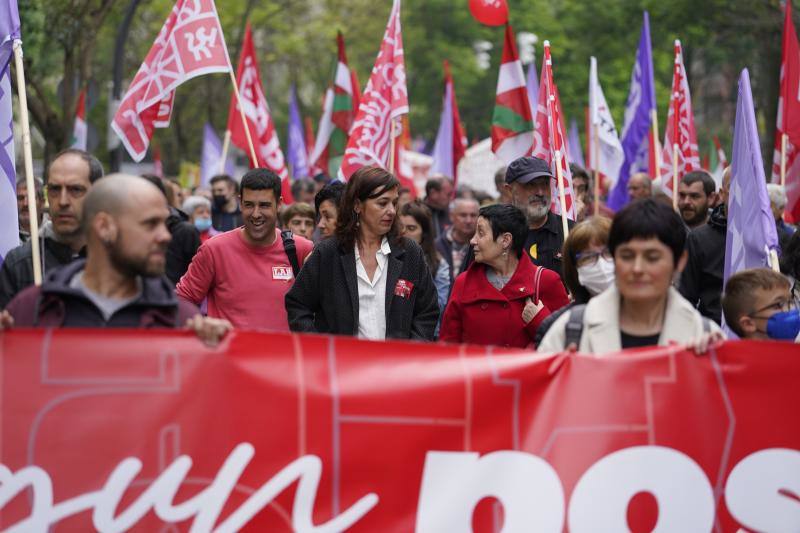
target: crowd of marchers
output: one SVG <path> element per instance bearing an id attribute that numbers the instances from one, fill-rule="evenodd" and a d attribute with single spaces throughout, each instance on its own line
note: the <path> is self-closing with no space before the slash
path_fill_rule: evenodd
<path id="1" fill-rule="evenodd" d="M 266 168 L 251 169 L 239 182 L 224 174 L 212 178 L 209 188 L 183 189 L 177 182 L 154 176 L 108 175 L 92 154 L 70 148 L 57 155 L 49 165 L 46 184 L 39 181 L 29 196 L 24 180 L 17 183 L 21 245 L 7 253 L 0 270 L 1 326 L 189 328 L 208 344 L 214 344 L 232 328 L 348 335 L 372 340 L 405 339 L 596 353 L 679 342 L 700 351 L 723 337 L 721 322 L 742 338 L 796 339 L 800 325 L 796 302 L 800 269 L 800 233 L 782 220 L 787 195 L 779 185 L 768 186 L 781 252 L 781 271 L 761 267 L 734 273 L 723 288 L 729 170 L 718 185 L 706 171 L 690 172 L 680 179 L 676 211 L 671 198 L 653 188 L 649 176 L 636 173 L 626 185 L 630 202 L 615 214 L 594 198 L 592 179 L 581 167 L 571 166 L 577 220 L 566 223 L 551 208 L 555 179 L 548 163 L 535 157 L 521 157 L 495 174 L 498 198 L 454 185 L 447 176 L 429 178 L 421 201 L 389 172 L 377 167 L 362 167 L 345 183 L 321 175 L 292 183 L 293 204 L 283 204 L 281 179 Z M 37 203 L 39 235 L 30 235 L 29 198 Z M 37 240 L 43 283 L 34 284 L 33 240 Z"/>

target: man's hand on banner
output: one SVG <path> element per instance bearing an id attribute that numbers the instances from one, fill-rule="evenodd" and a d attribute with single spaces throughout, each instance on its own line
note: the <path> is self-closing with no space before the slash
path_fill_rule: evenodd
<path id="1" fill-rule="evenodd" d="M 194 331 L 198 338 L 208 346 L 213 347 L 218 345 L 220 340 L 224 337 L 227 332 L 233 329 L 232 325 L 228 320 L 205 317 L 199 314 L 187 320 L 186 328 Z"/>
<path id="2" fill-rule="evenodd" d="M 3 310 L 0 314 L 0 330 L 8 329 L 14 326 L 14 321 L 13 317 L 7 310 Z"/>

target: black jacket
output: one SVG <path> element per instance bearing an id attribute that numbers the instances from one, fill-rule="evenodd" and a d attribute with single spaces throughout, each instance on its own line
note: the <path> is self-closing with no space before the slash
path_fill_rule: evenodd
<path id="1" fill-rule="evenodd" d="M 85 260 L 80 259 L 50 273 L 41 286 L 31 286 L 24 290 L 12 300 L 7 309 L 14 318 L 16 326 L 27 327 L 132 327 L 155 328 L 182 328 L 187 319 L 200 312 L 193 304 L 178 299 L 169 281 L 163 276 L 142 278 L 142 292 L 137 299 L 117 311 L 106 321 L 102 313 L 88 297 L 80 290 L 70 287 L 71 278 L 85 268 Z"/>
<path id="2" fill-rule="evenodd" d="M 442 257 L 447 263 L 449 268 L 451 284 L 456 277 L 467 269 L 474 258 L 474 253 L 471 245 L 467 243 L 464 256 L 458 272 L 455 272 L 453 267 L 452 248 L 452 242 L 447 237 L 447 233 L 445 230 L 435 241 L 435 247 Z"/>
<path id="3" fill-rule="evenodd" d="M 549 211 L 544 225 L 536 229 L 529 229 L 524 247 L 525 251 L 536 265 L 555 271 L 563 279 L 563 262 L 562 251 L 564 240 L 564 234 L 561 216 Z M 574 221 L 568 219 L 568 228 L 571 229 L 574 225 Z"/>
<path id="4" fill-rule="evenodd" d="M 720 205 L 713 210 L 708 223 L 693 230 L 688 235 L 687 242 L 688 262 L 680 278 L 679 291 L 689 302 L 696 306 L 698 310 L 702 315 L 711 319 L 719 324 L 721 320 L 721 295 L 723 288 L 724 265 L 727 227 L 727 219 L 725 205 Z"/>
<path id="5" fill-rule="evenodd" d="M 358 287 L 354 250 L 341 250 L 336 237 L 330 237 L 317 245 L 303 266 L 295 282 L 284 298 L 290 329 L 296 332 L 307 332 L 358 335 Z M 392 245 L 387 265 L 386 302 L 386 338 L 432 340 L 439 315 L 436 290 L 422 250 L 417 244 L 404 238 L 400 246 Z M 401 279 L 414 285 L 407 297 L 395 295 L 395 288 Z"/>
<path id="6" fill-rule="evenodd" d="M 13 249 L 7 254 L 0 270 L 0 308 L 5 308 L 15 295 L 27 287 L 34 284 L 32 257 L 32 242 L 28 241 Z M 45 237 L 38 241 L 44 245 L 39 248 L 44 259 L 44 263 L 41 277 L 45 278 L 49 272 L 69 263 L 79 255 L 85 257 L 85 247 L 80 254 L 75 254 L 69 245 L 63 244 L 50 237 Z"/>
<path id="7" fill-rule="evenodd" d="M 170 206 L 170 214 L 166 221 L 166 225 L 172 237 L 166 253 L 166 263 L 165 272 L 168 279 L 175 285 L 186 272 L 201 243 L 199 232 L 188 220 L 188 216 L 181 211 Z"/>

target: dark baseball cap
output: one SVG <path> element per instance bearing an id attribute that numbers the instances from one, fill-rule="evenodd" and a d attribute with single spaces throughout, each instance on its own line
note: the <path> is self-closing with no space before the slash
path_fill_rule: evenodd
<path id="1" fill-rule="evenodd" d="M 518 158 L 511 163 L 506 170 L 505 179 L 506 183 L 510 183 L 517 182 L 522 184 L 526 184 L 539 177 L 545 177 L 554 178 L 549 165 L 546 161 L 540 158 L 528 156 Z"/>

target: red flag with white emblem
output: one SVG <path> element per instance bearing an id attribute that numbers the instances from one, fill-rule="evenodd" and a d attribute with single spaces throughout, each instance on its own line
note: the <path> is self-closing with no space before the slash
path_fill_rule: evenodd
<path id="1" fill-rule="evenodd" d="M 389 168 L 391 145 L 391 135 L 400 136 L 402 126 L 398 120 L 409 111 L 400 18 L 400 0 L 395 0 L 389 19 L 378 56 L 376 60 L 369 80 L 362 96 L 354 124 L 349 138 L 340 170 L 340 176 L 344 179 L 349 178 L 355 171 L 364 166 L 375 165 L 385 168 Z M 390 126 L 394 120 L 395 127 Z"/>
<path id="2" fill-rule="evenodd" d="M 122 100 L 112 122 L 112 127 L 121 140 L 133 160 L 139 162 L 144 158 L 155 128 L 160 128 L 168 125 L 177 86 L 190 79 L 204 74 L 229 72 L 231 67 L 222 30 L 213 0 L 178 0 Z"/>
<path id="3" fill-rule="evenodd" d="M 237 71 L 237 83 L 242 106 L 247 120 L 247 125 L 254 144 L 257 161 L 251 161 L 251 166 L 266 168 L 278 175 L 282 181 L 282 198 L 284 203 L 292 203 L 291 185 L 288 171 L 263 88 L 257 62 L 250 24 L 247 23 Z M 235 94 L 231 98 L 227 128 L 231 133 L 231 142 L 250 155 L 249 145 L 244 124 Z"/>

